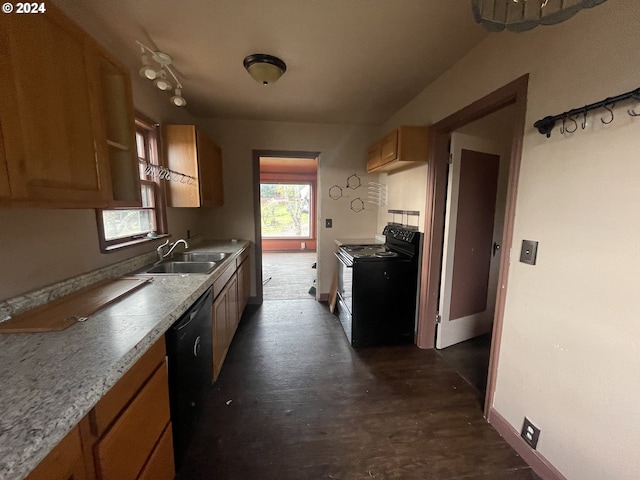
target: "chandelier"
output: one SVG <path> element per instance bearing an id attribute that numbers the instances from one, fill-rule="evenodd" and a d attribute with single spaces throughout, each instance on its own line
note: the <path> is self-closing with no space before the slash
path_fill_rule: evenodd
<path id="1" fill-rule="evenodd" d="M 532 29 L 539 25 L 547 25 L 556 24 L 566 20 L 574 15 L 583 8 L 590 8 L 605 2 L 607 0 L 472 0 L 472 9 L 476 22 L 482 24 L 488 31 L 497 32 L 506 29 L 517 32 L 521 32 Z"/>

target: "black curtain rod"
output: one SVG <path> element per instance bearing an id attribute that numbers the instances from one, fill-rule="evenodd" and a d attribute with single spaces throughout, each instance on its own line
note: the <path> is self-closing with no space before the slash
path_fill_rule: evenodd
<path id="1" fill-rule="evenodd" d="M 613 105 L 622 101 L 633 98 L 640 101 L 640 88 L 633 90 L 614 97 L 610 97 L 598 102 L 593 103 L 580 108 L 576 108 L 554 116 L 548 116 L 535 122 L 534 126 L 540 133 L 545 135 L 549 138 L 553 129 L 555 128 L 556 121 L 566 119 L 575 115 L 584 114 L 585 116 L 587 112 L 600 108 L 609 107 L 613 108 Z"/>

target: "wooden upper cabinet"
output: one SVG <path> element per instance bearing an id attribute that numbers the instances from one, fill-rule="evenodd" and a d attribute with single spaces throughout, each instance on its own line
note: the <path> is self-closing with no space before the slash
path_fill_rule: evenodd
<path id="1" fill-rule="evenodd" d="M 141 206 L 133 121 L 133 109 L 128 72 L 112 58 L 83 30 L 67 18 L 53 5 L 48 2 L 46 14 L 30 15 L 0 15 L 0 185 L 0 205 L 63 208 L 102 208 L 110 206 Z"/>
<path id="2" fill-rule="evenodd" d="M 139 169 L 135 135 L 135 121 L 129 71 L 107 52 L 96 45 L 88 53 L 90 57 L 90 77 L 93 89 L 98 94 L 92 96 L 94 112 L 98 128 L 96 138 L 100 155 L 106 157 L 109 168 L 109 175 L 110 181 L 107 185 L 111 191 L 109 198 L 109 207 L 142 207 Z"/>
<path id="3" fill-rule="evenodd" d="M 369 147 L 367 154 L 367 169 L 368 173 L 375 173 L 390 172 L 408 168 L 420 164 L 426 163 L 428 159 L 428 127 L 402 126 L 391 132 Z"/>
<path id="4" fill-rule="evenodd" d="M 90 99 L 93 92 L 87 74 L 87 35 L 48 3 L 46 15 L 0 15 L 0 81 L 2 88 L 0 95 L 0 117 L 10 188 L 13 199 L 35 206 L 97 207 L 106 205 L 109 192 L 103 182 L 103 177 L 108 168 L 107 160 L 99 155 L 94 140 L 96 121 Z"/>
<path id="5" fill-rule="evenodd" d="M 192 125 L 165 125 L 163 129 L 164 163 L 170 170 L 195 178 L 196 181 L 188 182 L 181 178 L 167 183 L 167 205 L 173 207 L 182 207 L 219 206 L 223 204 L 222 167 L 222 156 L 220 147 L 202 132 Z"/>

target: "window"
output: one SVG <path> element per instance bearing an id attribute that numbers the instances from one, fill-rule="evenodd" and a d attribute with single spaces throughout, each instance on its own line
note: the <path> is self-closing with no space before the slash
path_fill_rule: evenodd
<path id="1" fill-rule="evenodd" d="M 260 183 L 261 220 L 262 224 L 262 237 L 267 238 L 311 238 L 310 208 L 311 183 L 290 184 Z"/>
<path id="2" fill-rule="evenodd" d="M 98 210 L 98 223 L 100 234 L 101 250 L 107 252 L 124 246 L 137 244 L 150 233 L 164 233 L 165 218 L 159 177 L 153 173 L 157 171 L 147 165 L 159 165 L 158 139 L 157 128 L 150 122 L 136 117 L 136 148 L 139 161 L 139 171 L 141 187 L 142 208 L 127 208 L 108 210 Z"/>

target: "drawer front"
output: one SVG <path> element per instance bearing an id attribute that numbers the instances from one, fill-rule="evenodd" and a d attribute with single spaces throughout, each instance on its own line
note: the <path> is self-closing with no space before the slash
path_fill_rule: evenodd
<path id="1" fill-rule="evenodd" d="M 248 258 L 249 254 L 249 253 L 248 249 L 245 249 L 236 259 L 236 268 L 237 268 Z"/>
<path id="2" fill-rule="evenodd" d="M 135 480 L 150 456 L 157 442 L 169 421 L 170 414 L 169 409 L 168 378 L 166 365 L 162 365 L 155 373 L 127 408 L 95 447 L 95 457 L 98 476 L 99 480 Z"/>
<path id="3" fill-rule="evenodd" d="M 232 263 L 223 271 L 218 279 L 214 281 L 213 288 L 213 292 L 214 300 L 223 291 L 225 286 L 234 274 L 236 269 L 235 263 Z"/>
<path id="4" fill-rule="evenodd" d="M 142 357 L 105 395 L 94 408 L 90 414 L 90 418 L 92 433 L 97 436 L 101 436 L 151 375 L 161 363 L 164 363 L 166 352 L 164 338 L 160 338 Z"/>
<path id="5" fill-rule="evenodd" d="M 173 480 L 175 475 L 172 436 L 172 427 L 170 422 L 153 452 L 147 464 L 138 478 L 138 480 Z"/>

